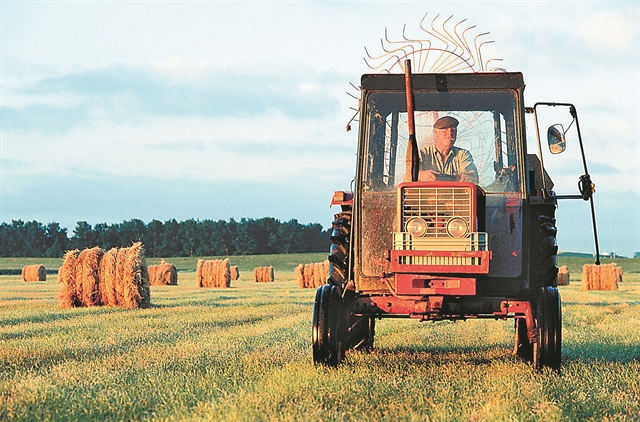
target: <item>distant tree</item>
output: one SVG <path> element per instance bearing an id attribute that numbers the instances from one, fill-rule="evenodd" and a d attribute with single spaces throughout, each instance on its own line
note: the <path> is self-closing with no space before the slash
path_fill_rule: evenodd
<path id="1" fill-rule="evenodd" d="M 634 258 L 640 258 L 640 251 L 636 252 L 635 251 Z"/>
<path id="2" fill-rule="evenodd" d="M 320 224 L 301 225 L 295 218 L 283 223 L 271 216 L 259 219 L 242 218 L 239 222 L 232 218 L 228 221 L 197 220 L 191 219 L 181 222 L 172 219 L 163 223 L 154 219 L 147 225 L 138 218 L 111 225 L 100 223 L 93 227 L 85 221 L 78 221 L 70 239 L 65 228 L 61 228 L 58 223 L 50 223 L 45 226 L 35 221 L 27 222 L 15 220 L 10 224 L 0 223 L 0 256 L 11 257 L 62 257 L 65 251 L 71 249 L 84 249 L 98 246 L 106 250 L 115 247 L 127 247 L 140 240 L 145 248 L 145 254 L 150 257 L 201 256 L 217 256 L 311 252 L 328 251 L 330 230 L 324 230 Z"/>
<path id="3" fill-rule="evenodd" d="M 70 244 L 67 234 L 67 229 L 60 227 L 59 223 L 51 222 L 45 228 L 45 232 L 46 248 L 43 253 L 42 257 L 61 258 L 69 248 Z"/>
<path id="4" fill-rule="evenodd" d="M 162 239 L 164 228 L 163 223 L 159 221 L 154 219 L 147 224 L 146 236 L 142 243 L 145 245 L 145 252 L 148 256 L 153 257 L 157 257 L 158 250 Z"/>
<path id="5" fill-rule="evenodd" d="M 74 234 L 71 239 L 71 249 L 77 249 L 82 250 L 88 248 L 92 248 L 99 245 L 99 241 L 100 241 L 98 233 L 93 230 L 92 226 L 85 221 L 78 221 L 76 227 L 74 230 Z"/>

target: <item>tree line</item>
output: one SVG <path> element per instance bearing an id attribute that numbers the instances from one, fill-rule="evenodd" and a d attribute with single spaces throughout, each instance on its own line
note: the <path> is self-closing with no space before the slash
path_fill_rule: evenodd
<path id="1" fill-rule="evenodd" d="M 100 223 L 93 226 L 84 221 L 78 222 L 72 236 L 68 236 L 67 229 L 54 222 L 44 225 L 36 221 L 24 222 L 20 220 L 14 220 L 9 224 L 3 222 L 0 227 L 0 257 L 62 257 L 66 250 L 91 248 L 97 246 L 106 250 L 116 247 L 128 247 L 134 242 L 142 241 L 146 257 L 209 256 L 219 256 L 317 252 L 328 251 L 330 243 L 330 232 L 317 223 L 301 224 L 295 219 L 285 222 L 269 217 L 259 219 L 221 220 L 188 220 L 179 222 L 174 219 L 163 222 L 154 219 L 147 224 L 138 219 L 134 219 L 115 224 Z"/>

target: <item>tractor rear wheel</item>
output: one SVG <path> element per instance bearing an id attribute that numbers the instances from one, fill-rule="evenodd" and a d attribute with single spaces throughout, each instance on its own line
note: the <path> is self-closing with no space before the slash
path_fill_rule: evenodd
<path id="1" fill-rule="evenodd" d="M 341 337 L 342 298 L 338 286 L 327 284 L 317 288 L 314 307 L 312 335 L 313 343 L 313 358 L 315 364 L 322 364 L 335 367 L 339 365 L 344 356 L 344 343 Z"/>
<path id="2" fill-rule="evenodd" d="M 556 238 L 557 236 L 557 230 L 555 220 L 552 216 L 544 215 L 539 215 L 538 220 L 539 226 L 538 231 L 539 247 L 537 259 L 538 279 L 538 287 L 552 286 L 557 287 L 557 276 L 558 272 L 557 257 L 558 247 Z"/>
<path id="3" fill-rule="evenodd" d="M 342 212 L 335 215 L 335 219 L 332 224 L 331 242 L 330 253 L 328 258 L 329 264 L 328 283 L 339 286 L 342 292 L 348 281 L 350 264 L 349 260 L 351 219 L 351 212 Z"/>
<path id="4" fill-rule="evenodd" d="M 544 365 L 559 370 L 561 363 L 562 323 L 561 306 L 561 299 L 557 287 L 546 286 L 542 288 L 537 301 L 537 319 L 538 338 L 534 348 L 534 368 L 541 369 Z"/>

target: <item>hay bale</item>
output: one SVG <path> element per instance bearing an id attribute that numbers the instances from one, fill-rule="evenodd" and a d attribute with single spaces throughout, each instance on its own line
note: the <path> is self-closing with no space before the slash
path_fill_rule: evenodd
<path id="1" fill-rule="evenodd" d="M 149 265 L 148 267 L 149 279 L 150 285 L 154 286 L 165 285 L 177 285 L 177 271 L 174 265 L 163 261 L 157 265 Z"/>
<path id="2" fill-rule="evenodd" d="M 304 276 L 304 264 L 300 264 L 294 269 L 296 279 L 296 283 L 297 283 L 299 288 L 307 288 L 303 274 Z"/>
<path id="3" fill-rule="evenodd" d="M 558 276 L 557 285 L 562 286 L 571 284 L 570 283 L 570 274 L 567 266 L 565 265 L 561 266 L 558 270 Z"/>
<path id="4" fill-rule="evenodd" d="M 118 282 L 117 273 L 118 248 L 112 248 L 103 255 L 100 264 L 100 282 L 99 286 L 100 296 L 103 305 L 110 306 L 118 306 L 118 301 L 116 291 Z"/>
<path id="5" fill-rule="evenodd" d="M 316 263 L 300 264 L 296 269 L 296 278 L 299 288 L 317 288 L 327 283 L 329 268 L 329 262 L 327 261 Z"/>
<path id="6" fill-rule="evenodd" d="M 202 268 L 204 264 L 204 260 L 200 259 L 197 260 L 196 271 L 196 283 L 197 287 L 204 287 L 202 284 L 203 277 L 202 272 Z"/>
<path id="7" fill-rule="evenodd" d="M 238 280 L 240 277 L 239 269 L 238 266 L 230 266 L 230 268 L 231 280 L 234 281 Z"/>
<path id="8" fill-rule="evenodd" d="M 274 271 L 273 266 L 267 266 L 263 267 L 258 267 L 254 268 L 254 282 L 274 282 Z"/>
<path id="9" fill-rule="evenodd" d="M 139 242 L 128 248 L 114 248 L 106 253 L 99 247 L 91 248 L 80 251 L 76 250 L 67 252 L 65 256 L 65 260 L 58 273 L 62 286 L 59 296 L 62 307 L 111 305 L 131 308 L 150 307 L 150 293 L 148 273 L 143 254 L 143 245 Z"/>
<path id="10" fill-rule="evenodd" d="M 58 295 L 59 302 L 63 308 L 67 308 L 80 306 L 81 302 L 76 293 L 76 261 L 80 251 L 76 249 L 68 251 L 64 254 L 64 260 L 62 265 L 58 270 L 58 281 L 61 285 L 61 289 Z"/>
<path id="11" fill-rule="evenodd" d="M 35 264 L 33 265 L 29 265 L 23 266 L 22 271 L 22 280 L 26 282 L 41 281 L 46 281 L 46 270 L 43 264 Z"/>
<path id="12" fill-rule="evenodd" d="M 196 282 L 198 287 L 209 288 L 226 288 L 231 287 L 231 271 L 228 258 L 223 260 L 198 260 L 196 271 Z"/>
<path id="13" fill-rule="evenodd" d="M 618 268 L 615 263 L 598 265 L 592 264 L 585 264 L 583 267 L 581 291 L 598 290 L 618 290 L 618 284 L 621 280 L 622 271 L 617 269 Z"/>
<path id="14" fill-rule="evenodd" d="M 92 306 L 101 305 L 99 287 L 100 277 L 99 279 L 100 265 L 100 261 L 105 252 L 99 246 L 94 248 L 86 249 L 79 253 L 76 263 L 76 284 L 77 294 L 84 306 Z"/>
<path id="15" fill-rule="evenodd" d="M 120 258 L 121 252 L 124 256 L 124 267 L 122 275 L 118 282 L 122 284 L 122 302 L 118 304 L 127 308 L 146 308 L 150 306 L 150 294 L 149 277 L 145 259 L 143 253 L 143 247 L 141 242 L 137 242 L 128 248 L 121 248 L 118 254 Z"/>
<path id="16" fill-rule="evenodd" d="M 151 286 L 156 285 L 156 279 L 155 281 L 156 276 L 155 274 L 157 267 L 157 265 L 148 265 L 147 271 L 148 270 L 150 284 Z"/>

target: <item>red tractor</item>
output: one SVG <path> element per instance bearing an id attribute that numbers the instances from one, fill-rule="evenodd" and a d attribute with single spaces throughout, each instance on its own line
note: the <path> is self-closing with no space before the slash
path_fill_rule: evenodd
<path id="1" fill-rule="evenodd" d="M 335 193 L 331 204 L 342 207 L 332 226 L 329 275 L 327 284 L 317 289 L 313 315 L 313 362 L 336 367 L 349 349 L 372 349 L 374 340 L 376 319 L 404 317 L 424 321 L 480 319 L 515 319 L 515 353 L 538 367 L 561 367 L 562 322 L 561 298 L 557 286 L 557 252 L 555 211 L 558 199 L 577 198 L 592 202 L 594 188 L 587 170 L 575 107 L 569 104 L 541 103 L 526 108 L 523 95 L 525 85 L 522 73 L 494 72 L 453 73 L 411 73 L 411 62 L 406 60 L 404 73 L 366 74 L 362 76 L 356 178 L 352 191 Z M 552 191 L 553 185 L 543 165 L 541 141 L 538 134 L 538 154 L 528 154 L 525 133 L 525 114 L 533 115 L 537 126 L 539 110 L 546 107 L 568 111 L 566 115 L 578 134 L 585 173 L 579 180 L 580 194 L 559 196 Z M 433 141 L 433 124 L 444 115 L 458 121 L 456 146 L 471 153 L 478 176 L 471 181 L 453 174 L 438 174 L 435 181 L 420 181 L 421 151 Z M 566 129 L 557 123 L 548 129 L 548 141 L 552 154 L 564 151 Z"/>

